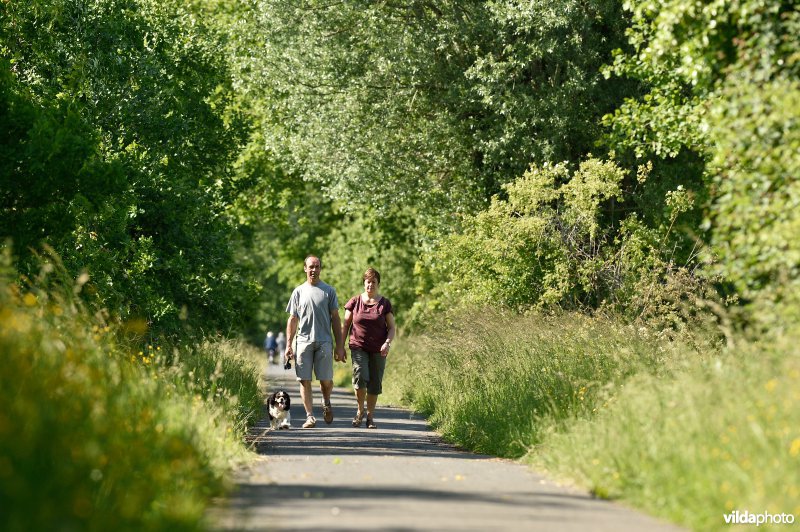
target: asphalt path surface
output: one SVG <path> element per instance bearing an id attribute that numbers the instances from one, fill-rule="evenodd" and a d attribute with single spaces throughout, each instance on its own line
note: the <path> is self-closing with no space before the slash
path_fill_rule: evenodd
<path id="1" fill-rule="evenodd" d="M 292 429 L 269 431 L 269 420 L 264 419 L 249 433 L 260 458 L 236 473 L 237 488 L 231 496 L 218 502 L 207 515 L 211 530 L 339 531 L 362 530 L 408 531 L 423 530 L 640 531 L 675 530 L 679 529 L 618 504 L 593 498 L 585 492 L 561 486 L 512 461 L 462 451 L 448 444 L 427 426 L 425 419 L 404 409 L 378 406 L 375 417 L 378 429 L 355 428 L 350 424 L 355 412 L 355 400 L 350 389 L 335 388 L 332 398 L 335 419 L 329 426 L 322 420 L 320 388 L 314 388 L 316 429 L 301 429 L 305 416 L 293 372 L 274 365 L 268 367 L 267 382 L 269 392 L 282 388 L 291 394 Z"/>

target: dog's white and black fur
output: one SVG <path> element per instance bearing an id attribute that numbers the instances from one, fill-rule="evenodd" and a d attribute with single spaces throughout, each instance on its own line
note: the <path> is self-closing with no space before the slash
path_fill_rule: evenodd
<path id="1" fill-rule="evenodd" d="M 282 429 L 287 429 L 291 428 L 290 405 L 290 396 L 285 390 L 278 390 L 270 395 L 267 401 L 268 411 L 270 422 L 270 428 L 273 430 L 277 428 Z"/>

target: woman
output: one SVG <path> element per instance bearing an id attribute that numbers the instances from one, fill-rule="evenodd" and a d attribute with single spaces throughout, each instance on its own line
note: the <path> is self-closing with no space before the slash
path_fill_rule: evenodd
<path id="1" fill-rule="evenodd" d="M 378 428 L 374 422 L 374 411 L 378 396 L 382 391 L 382 382 L 386 361 L 396 330 L 393 309 L 390 301 L 379 294 L 380 275 L 374 268 L 368 268 L 363 276 L 364 292 L 350 299 L 345 305 L 345 313 L 342 333 L 342 337 L 346 339 L 349 331 L 353 373 L 352 380 L 357 401 L 357 412 L 352 422 L 353 427 L 360 427 L 366 412 L 366 427 L 372 429 Z"/>

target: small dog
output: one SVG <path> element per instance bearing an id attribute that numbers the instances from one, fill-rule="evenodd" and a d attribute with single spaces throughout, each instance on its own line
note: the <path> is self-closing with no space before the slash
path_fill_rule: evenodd
<path id="1" fill-rule="evenodd" d="M 270 427 L 273 431 L 277 428 L 282 429 L 287 429 L 291 428 L 290 405 L 290 396 L 285 390 L 278 390 L 269 396 L 267 403 L 270 422 Z"/>

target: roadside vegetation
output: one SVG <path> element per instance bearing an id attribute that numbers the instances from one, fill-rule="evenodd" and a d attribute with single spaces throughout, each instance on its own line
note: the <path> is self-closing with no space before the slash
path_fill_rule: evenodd
<path id="1" fill-rule="evenodd" d="M 797 489 L 800 469 L 800 409 L 800 358 L 788 339 L 739 345 L 729 350 L 714 342 L 701 345 L 658 337 L 651 328 L 624 325 L 619 319 L 593 318 L 578 314 L 512 316 L 486 312 L 458 315 L 445 331 L 400 340 L 387 371 L 385 401 L 408 404 L 429 416 L 432 426 L 451 442 L 478 452 L 521 459 L 569 484 L 578 485 L 603 498 L 623 499 L 646 511 L 697 530 L 724 529 L 723 514 L 735 509 L 800 514 Z"/>
<path id="2" fill-rule="evenodd" d="M 237 148 L 246 131 L 231 110 L 226 62 L 216 33 L 180 2 L 24 1 L 5 3 L 0 11 L 0 349 L 0 528 L 4 530 L 202 530 L 203 513 L 212 496 L 223 494 L 233 465 L 248 458 L 244 432 L 263 413 L 258 370 L 234 326 L 247 320 L 259 287 L 245 264 L 234 259 L 247 242 L 228 206 L 240 187 L 230 179 Z"/>
<path id="3" fill-rule="evenodd" d="M 555 433 L 527 455 L 526 460 L 566 478 L 575 479 L 599 496 L 624 499 L 647 511 L 697 530 L 725 529 L 722 515 L 735 510 L 800 516 L 800 434 L 796 428 L 800 420 L 800 358 L 792 344 L 783 339 L 772 345 L 765 342 L 746 344 L 716 356 L 693 361 L 669 379 L 648 374 L 638 375 L 625 383 L 612 406 L 594 418 L 576 419 L 566 430 Z M 767 528 L 780 529 L 785 524 Z"/>
<path id="4" fill-rule="evenodd" d="M 0 350 L 4 362 L 0 371 L 0 398 L 4 406 L 0 415 L 0 496 L 2 529 L 11 531 L 56 529 L 105 530 L 201 529 L 203 512 L 210 498 L 224 492 L 226 475 L 236 463 L 246 460 L 249 453 L 241 443 L 247 426 L 262 415 L 262 395 L 257 386 L 260 371 L 243 344 L 227 341 L 193 347 L 131 340 L 131 332 L 86 309 L 77 295 L 83 286 L 63 283 L 65 278 L 52 263 L 44 263 L 42 277 L 24 287 L 9 281 L 7 263 L 0 284 Z"/>

